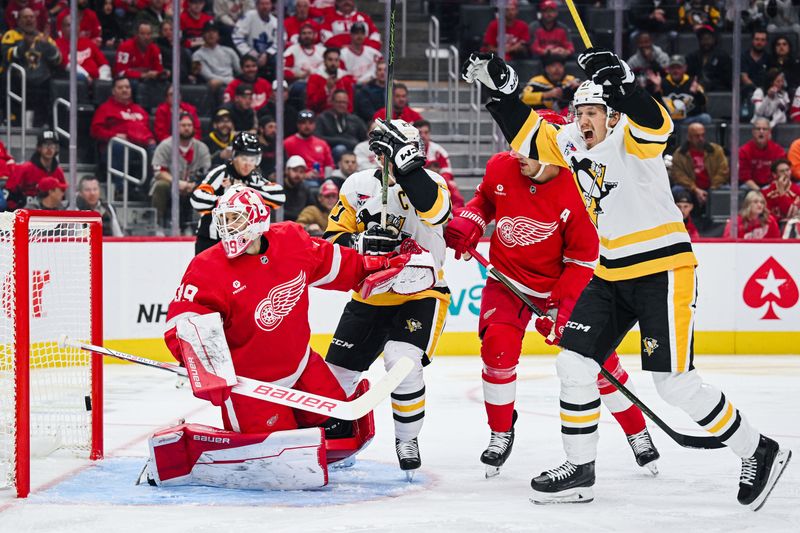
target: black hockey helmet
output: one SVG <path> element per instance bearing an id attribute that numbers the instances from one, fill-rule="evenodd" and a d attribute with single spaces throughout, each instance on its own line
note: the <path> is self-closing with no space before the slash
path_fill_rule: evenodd
<path id="1" fill-rule="evenodd" d="M 240 155 L 245 155 L 260 156 L 262 152 L 261 146 L 256 135 L 248 132 L 240 132 L 235 137 L 231 144 L 233 152 L 233 157 Z"/>

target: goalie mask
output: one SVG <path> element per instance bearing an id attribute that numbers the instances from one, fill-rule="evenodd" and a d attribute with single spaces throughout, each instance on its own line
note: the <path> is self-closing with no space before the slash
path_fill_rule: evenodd
<path id="1" fill-rule="evenodd" d="M 257 239 L 270 228 L 270 209 L 263 201 L 261 195 L 254 190 L 242 185 L 234 185 L 228 189 L 218 201 L 217 205 L 212 212 L 212 217 L 215 224 L 227 257 L 231 259 L 242 255 L 253 241 Z"/>

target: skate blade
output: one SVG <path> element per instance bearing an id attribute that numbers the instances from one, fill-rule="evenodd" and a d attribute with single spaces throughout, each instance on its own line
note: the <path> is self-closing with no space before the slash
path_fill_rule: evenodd
<path id="1" fill-rule="evenodd" d="M 356 463 L 356 456 L 352 455 L 344 459 L 335 463 L 329 465 L 329 468 L 341 469 L 353 467 Z"/>
<path id="2" fill-rule="evenodd" d="M 647 470 L 648 470 L 650 474 L 654 477 L 658 475 L 660 473 L 659 472 L 656 460 L 646 464 L 641 467 Z"/>
<path id="3" fill-rule="evenodd" d="M 779 449 L 774 461 L 767 484 L 767 485 L 759 496 L 748 507 L 755 512 L 761 509 L 764 505 L 768 497 L 791 459 L 792 454 L 791 450 L 787 450 Z"/>
<path id="4" fill-rule="evenodd" d="M 416 470 L 406 470 L 405 472 L 404 470 L 406 481 L 407 482 L 412 484 L 413 480 Z"/>
<path id="5" fill-rule="evenodd" d="M 588 503 L 592 502 L 594 498 L 592 487 L 579 487 L 570 489 L 556 493 L 547 493 L 533 490 L 534 496 L 530 498 L 531 502 L 537 505 L 543 505 L 567 503 Z"/>
<path id="6" fill-rule="evenodd" d="M 485 465 L 485 478 L 488 479 L 498 476 L 500 473 L 500 467 L 493 466 L 489 465 Z"/>

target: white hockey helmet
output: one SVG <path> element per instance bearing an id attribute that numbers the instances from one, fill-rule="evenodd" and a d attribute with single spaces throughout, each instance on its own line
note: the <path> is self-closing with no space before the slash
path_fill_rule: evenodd
<path id="1" fill-rule="evenodd" d="M 222 242 L 223 247 L 228 258 L 232 259 L 243 254 L 251 243 L 258 238 L 269 229 L 270 221 L 270 210 L 258 192 L 241 184 L 234 184 L 219 199 L 216 206 L 212 211 L 212 218 Z"/>
<path id="2" fill-rule="evenodd" d="M 603 90 L 602 86 L 595 84 L 590 79 L 580 84 L 574 93 L 573 104 L 576 108 L 581 105 L 590 104 L 601 105 L 607 107 L 607 103 L 603 97 Z"/>

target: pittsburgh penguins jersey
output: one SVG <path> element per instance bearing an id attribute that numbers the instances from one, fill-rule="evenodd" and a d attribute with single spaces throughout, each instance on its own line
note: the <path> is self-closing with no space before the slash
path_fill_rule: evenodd
<path id="1" fill-rule="evenodd" d="M 674 203 L 662 154 L 674 126 L 667 111 L 642 91 L 635 91 L 626 102 L 613 104 L 616 109 L 626 112 L 604 140 L 588 149 L 576 122 L 559 128 L 546 122 L 514 97 L 491 102 L 488 106 L 515 150 L 543 162 L 570 168 L 600 235 L 600 259 L 595 275 L 610 281 L 636 278 L 697 263 L 680 211 Z"/>
<path id="2" fill-rule="evenodd" d="M 442 299 L 448 298 L 442 269 L 445 259 L 446 248 L 443 235 L 443 227 L 450 217 L 451 208 L 449 191 L 445 179 L 437 173 L 424 169 L 417 169 L 412 175 L 398 178 L 398 183 L 389 186 L 387 204 L 387 224 L 394 227 L 405 237 L 411 237 L 432 254 L 438 271 L 438 280 L 434 288 L 412 295 L 400 295 L 392 293 L 377 294 L 365 302 L 376 305 L 394 305 L 409 301 L 433 296 Z M 339 201 L 330 213 L 325 238 L 332 242 L 347 246 L 351 245 L 353 235 L 381 223 L 381 170 L 373 168 L 357 172 L 347 178 L 340 189 Z M 365 301 L 355 292 L 352 297 L 358 301 Z"/>

